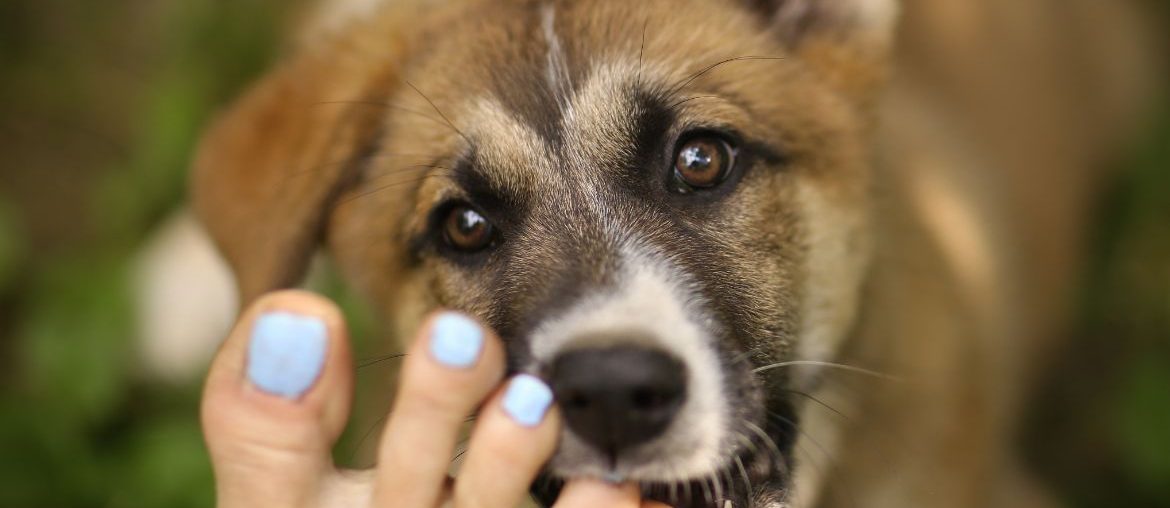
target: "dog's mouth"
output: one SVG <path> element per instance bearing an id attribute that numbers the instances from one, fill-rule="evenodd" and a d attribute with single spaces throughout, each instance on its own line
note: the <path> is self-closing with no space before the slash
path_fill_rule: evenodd
<path id="1" fill-rule="evenodd" d="M 771 443 L 757 443 L 763 448 L 747 449 L 734 454 L 728 462 L 707 476 L 672 482 L 642 481 L 639 485 L 643 498 L 648 500 L 657 501 L 675 508 L 724 508 L 729 501 L 732 506 L 749 506 L 758 488 L 766 486 L 775 491 L 782 491 L 787 481 L 788 460 L 782 456 L 772 456 L 770 452 L 763 452 L 764 448 L 771 448 Z"/>
<path id="2" fill-rule="evenodd" d="M 601 480 L 615 484 L 630 481 L 636 482 L 644 500 L 656 501 L 674 508 L 724 508 L 729 502 L 731 506 L 749 506 L 752 499 L 761 491 L 783 493 L 788 485 L 790 462 L 788 457 L 773 440 L 757 439 L 746 447 L 730 455 L 723 465 L 706 475 L 671 481 L 629 479 L 617 474 L 604 475 Z M 560 477 L 546 471 L 532 484 L 532 494 L 543 506 L 551 506 L 569 478 Z"/>

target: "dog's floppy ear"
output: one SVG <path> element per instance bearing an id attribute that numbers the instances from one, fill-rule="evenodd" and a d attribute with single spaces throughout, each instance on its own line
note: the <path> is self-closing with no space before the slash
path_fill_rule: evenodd
<path id="1" fill-rule="evenodd" d="M 754 10 L 764 17 L 767 23 L 792 50 L 850 98 L 866 104 L 873 99 L 873 93 L 884 81 L 900 6 L 899 0 L 744 0 Z"/>
<path id="2" fill-rule="evenodd" d="M 385 109 L 370 105 L 384 99 L 398 79 L 395 64 L 401 65 L 405 42 L 387 36 L 373 37 L 354 30 L 331 40 L 319 40 L 303 46 L 255 85 L 212 124 L 201 143 L 194 165 L 191 185 L 196 212 L 235 272 L 242 305 L 269 290 L 298 285 L 322 236 L 325 219 L 332 202 L 354 175 L 356 164 L 373 145 Z"/>

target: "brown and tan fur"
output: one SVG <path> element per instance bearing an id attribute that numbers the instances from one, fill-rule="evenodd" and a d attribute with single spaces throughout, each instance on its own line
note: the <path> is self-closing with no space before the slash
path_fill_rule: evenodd
<path id="1" fill-rule="evenodd" d="M 1142 92 L 1138 46 L 1111 34 L 1131 25 L 1122 3 L 906 0 L 899 32 L 894 2 L 854 0 L 722 1 L 397 1 L 309 28 L 293 54 L 256 85 L 210 130 L 194 168 L 196 209 L 236 272 L 243 300 L 300 282 L 314 249 L 322 244 L 350 281 L 404 331 L 435 305 L 464 309 L 499 328 L 522 371 L 535 354 L 525 340 L 541 333 L 539 319 L 568 304 L 577 289 L 612 284 L 624 274 L 606 229 L 610 220 L 639 238 L 639 248 L 668 253 L 674 264 L 723 302 L 707 303 L 735 331 L 724 338 L 756 367 L 789 361 L 831 362 L 884 373 L 795 365 L 743 380 L 747 407 L 786 389 L 801 431 L 768 428 L 792 437 L 790 471 L 748 464 L 756 488 L 742 498 L 764 506 L 1036 506 L 1045 503 L 1018 466 L 1010 440 L 1029 361 L 1059 331 L 1086 208 L 1099 164 Z M 669 92 L 674 123 L 731 125 L 747 139 L 764 140 L 779 152 L 762 155 L 729 193 L 695 206 L 666 196 L 652 207 L 612 195 L 611 182 L 627 177 L 638 95 L 622 95 L 631 82 Z M 424 246 L 434 206 L 453 197 L 469 199 L 458 173 L 471 145 L 476 177 L 530 213 L 506 252 L 507 267 L 479 271 L 454 263 Z M 669 233 L 680 227 L 718 249 L 694 252 Z M 571 449 L 552 464 L 570 472 Z M 1089 17 L 1110 20 L 1108 25 L 1074 24 Z M 1083 46 L 1081 61 L 1070 56 L 1072 40 Z M 550 47 L 548 23 L 555 24 L 557 51 Z M 555 142 L 541 129 L 564 128 Z"/>

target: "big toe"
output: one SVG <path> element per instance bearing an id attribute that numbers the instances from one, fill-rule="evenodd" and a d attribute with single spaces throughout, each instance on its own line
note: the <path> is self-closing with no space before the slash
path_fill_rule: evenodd
<path id="1" fill-rule="evenodd" d="M 201 411 L 204 432 L 216 476 L 218 505 L 222 508 L 245 506 L 300 507 L 314 505 L 325 490 L 333 490 L 337 477 L 329 452 L 347 420 L 352 390 L 352 365 L 344 322 L 338 309 L 324 298 L 302 291 L 283 291 L 262 297 L 245 312 L 213 361 L 205 387 Z"/>

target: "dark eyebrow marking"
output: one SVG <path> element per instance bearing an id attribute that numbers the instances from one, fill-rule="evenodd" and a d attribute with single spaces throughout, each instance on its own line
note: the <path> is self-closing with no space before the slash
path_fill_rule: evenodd
<path id="1" fill-rule="evenodd" d="M 661 149 L 669 140 L 666 139 L 677 121 L 677 112 L 667 104 L 667 96 L 661 90 L 638 88 L 636 84 L 632 91 L 634 105 L 640 113 L 635 119 L 634 139 L 630 140 L 635 144 L 636 152 L 636 164 L 645 164 L 656 158 Z"/>
<path id="2" fill-rule="evenodd" d="M 781 164 L 789 160 L 788 154 L 781 148 L 772 143 L 745 136 L 742 142 L 744 148 L 748 149 L 753 156 L 769 164 Z"/>
<path id="3" fill-rule="evenodd" d="M 527 204 L 520 194 L 513 189 L 506 188 L 493 181 L 489 178 L 490 171 L 480 171 L 481 163 L 474 149 L 455 164 L 452 173 L 452 180 L 462 189 L 470 203 L 480 208 L 494 220 L 501 222 L 511 222 L 516 217 L 522 216 L 527 211 Z"/>

